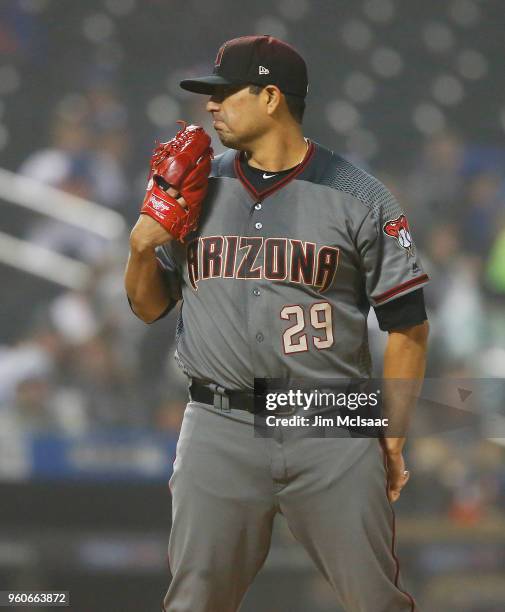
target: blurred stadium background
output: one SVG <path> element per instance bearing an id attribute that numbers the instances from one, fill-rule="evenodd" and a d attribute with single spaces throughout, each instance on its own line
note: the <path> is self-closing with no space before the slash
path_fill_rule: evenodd
<path id="1" fill-rule="evenodd" d="M 505 10 L 501 0 L 258 0 L 251 2 L 185 0 L 0 0 L 0 22 L 0 589 L 70 589 L 73 611 L 157 611 L 168 581 L 165 553 L 170 524 L 168 480 L 186 396 L 185 383 L 172 360 L 175 314 L 151 327 L 141 323 L 130 313 L 121 284 L 130 228 L 135 221 L 145 185 L 147 162 L 154 140 L 172 137 L 179 117 L 205 126 L 212 133 L 204 108 L 205 99 L 179 90 L 180 78 L 210 70 L 217 49 L 224 40 L 248 33 L 269 33 L 293 43 L 307 59 L 311 83 L 305 125 L 305 135 L 344 154 L 380 177 L 404 204 L 432 281 L 426 293 L 432 332 L 427 376 L 463 379 L 505 377 L 505 102 L 503 72 Z M 505 449 L 499 435 L 491 439 L 474 427 L 411 437 L 407 456 L 414 478 L 397 506 L 399 550 L 404 578 L 426 612 L 502 612 L 505 608 Z M 243 608 L 245 612 L 328 612 L 336 609 L 330 592 L 280 520 L 271 553 Z M 370 332 L 378 372 L 384 339 L 371 315 Z"/>

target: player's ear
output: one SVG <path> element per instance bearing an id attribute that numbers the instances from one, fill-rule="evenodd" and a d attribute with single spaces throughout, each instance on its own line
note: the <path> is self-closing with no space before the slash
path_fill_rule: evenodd
<path id="1" fill-rule="evenodd" d="M 267 113 L 271 115 L 276 111 L 279 106 L 281 99 L 282 94 L 278 87 L 274 85 L 268 85 L 262 90 L 265 98 Z"/>

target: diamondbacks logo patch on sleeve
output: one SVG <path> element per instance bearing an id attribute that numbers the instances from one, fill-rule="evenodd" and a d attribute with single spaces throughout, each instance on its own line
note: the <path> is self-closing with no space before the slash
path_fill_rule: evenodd
<path id="1" fill-rule="evenodd" d="M 383 226 L 383 230 L 386 235 L 395 239 L 399 245 L 401 247 L 407 251 L 408 256 L 413 256 L 413 243 L 408 222 L 406 216 L 402 214 L 395 219 L 387 221 Z"/>

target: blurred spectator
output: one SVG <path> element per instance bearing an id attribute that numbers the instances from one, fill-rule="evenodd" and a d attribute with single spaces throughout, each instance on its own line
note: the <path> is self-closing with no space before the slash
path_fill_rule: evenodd
<path id="1" fill-rule="evenodd" d="M 16 393 L 17 385 L 21 384 L 23 380 L 30 379 L 38 379 L 50 375 L 54 366 L 54 357 L 39 340 L 40 336 L 30 341 L 21 342 L 13 347 L 4 346 L 0 347 L 0 404 L 5 402 L 12 401 Z"/>
<path id="2" fill-rule="evenodd" d="M 497 234 L 496 238 L 491 246 L 489 259 L 487 263 L 486 274 L 487 288 L 496 296 L 505 297 L 505 225 L 503 225 Z"/>
<path id="3" fill-rule="evenodd" d="M 437 315 L 433 323 L 433 335 L 443 347 L 441 360 L 445 365 L 442 375 L 452 363 L 468 359 L 471 363 L 475 354 L 483 347 L 485 340 L 484 331 L 485 327 L 484 310 L 480 287 L 480 263 L 478 259 L 461 256 L 453 264 L 438 308 Z"/>
<path id="4" fill-rule="evenodd" d="M 0 10 L 0 54 L 23 61 L 27 59 L 35 63 L 43 62 L 47 57 L 47 29 L 43 21 L 39 19 L 29 11 L 25 10 L 20 2 L 9 1 L 3 1 Z"/>
<path id="5" fill-rule="evenodd" d="M 54 117 L 51 133 L 51 143 L 48 147 L 30 154 L 20 167 L 19 172 L 36 180 L 59 188 L 72 173 L 71 168 L 75 159 L 83 159 L 91 144 L 91 135 L 86 125 L 82 112 L 73 116 L 65 116 L 58 114 Z M 91 177 L 90 164 L 86 170 Z"/>
<path id="6" fill-rule="evenodd" d="M 67 292 L 55 299 L 50 306 L 49 310 L 50 320 L 52 325 L 66 342 L 70 345 L 76 345 L 85 342 L 94 337 L 97 333 L 99 324 L 95 313 L 92 308 L 92 304 L 84 293 L 72 292 Z"/>
<path id="7" fill-rule="evenodd" d="M 54 219 L 45 219 L 36 222 L 26 228 L 26 238 L 30 241 L 49 250 L 89 263 L 98 264 L 105 255 L 108 247 L 107 241 L 91 231 L 73 226 Z M 89 157 L 85 156 L 73 156 L 66 168 L 67 173 L 56 186 L 71 195 L 89 199 L 91 195 L 92 179 L 89 170 Z M 68 205 L 72 206 L 72 200 L 69 200 Z"/>
<path id="8" fill-rule="evenodd" d="M 430 278 L 430 283 L 425 287 L 424 291 L 429 309 L 437 310 L 447 291 L 447 286 L 452 274 L 452 269 L 454 261 L 458 256 L 461 247 L 459 238 L 457 225 L 455 223 L 441 222 L 433 225 L 427 239 L 423 259 Z"/>
<path id="9" fill-rule="evenodd" d="M 496 221 L 505 208 L 505 201 L 502 197 L 501 189 L 502 183 L 502 178 L 499 174 L 488 172 L 483 172 L 474 177 L 470 182 L 467 189 L 467 206 L 461 224 L 461 235 L 465 250 L 469 253 L 486 258 L 496 235 Z"/>
<path id="10" fill-rule="evenodd" d="M 40 431 L 49 431 L 57 429 L 57 423 L 53 414 L 52 389 L 49 381 L 41 377 L 29 377 L 18 383 L 16 390 L 16 394 L 13 402 L 12 411 L 16 418 L 17 424 L 20 430 L 27 432 Z"/>
<path id="11" fill-rule="evenodd" d="M 108 207 L 117 208 L 123 206 L 128 193 L 126 176 L 122 166 L 128 154 L 129 147 L 127 134 L 124 128 L 126 119 L 118 102 L 110 111 L 111 115 L 98 105 L 96 118 L 92 113 L 94 107 L 89 108 L 86 100 L 72 99 L 63 102 L 53 122 L 50 147 L 31 153 L 19 168 L 20 173 L 39 181 L 91 200 Z M 91 90 L 89 94 L 92 101 L 98 95 Z M 119 115 L 113 122 L 114 112 Z M 110 98 L 108 103 L 112 106 Z"/>
<path id="12" fill-rule="evenodd" d="M 105 206 L 126 210 L 129 196 L 129 182 L 125 169 L 129 160 L 130 150 L 130 135 L 128 129 L 128 114 L 125 106 L 110 81 L 108 75 L 95 74 L 86 91 L 86 99 L 89 105 L 89 118 L 92 135 L 92 148 L 96 161 L 96 165 L 93 173 L 95 190 L 92 198 Z"/>
<path id="13" fill-rule="evenodd" d="M 464 185 L 462 173 L 464 160 L 464 144 L 460 137 L 454 132 L 445 131 L 437 133 L 425 142 L 421 156 L 407 179 L 405 190 L 407 194 L 406 205 L 411 223 L 415 229 L 416 241 L 420 246 L 424 245 L 434 227 L 457 219 L 461 211 L 461 202 L 463 201 Z"/>
<path id="14" fill-rule="evenodd" d="M 113 344 L 100 336 L 96 336 L 85 340 L 81 343 L 68 346 L 64 368 L 60 373 L 65 384 L 79 391 L 84 401 L 86 412 L 90 421 L 96 427 L 104 427 L 128 425 L 133 426 L 144 424 L 149 415 L 139 408 L 137 390 L 135 386 L 135 380 L 124 371 L 114 353 Z"/>

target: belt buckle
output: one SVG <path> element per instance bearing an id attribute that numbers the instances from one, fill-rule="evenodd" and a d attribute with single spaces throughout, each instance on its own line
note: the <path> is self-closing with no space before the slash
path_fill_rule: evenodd
<path id="1" fill-rule="evenodd" d="M 212 382 L 209 386 L 213 393 L 213 404 L 214 408 L 227 412 L 231 411 L 229 397 L 226 393 L 226 389 L 225 388 L 213 383 Z"/>

